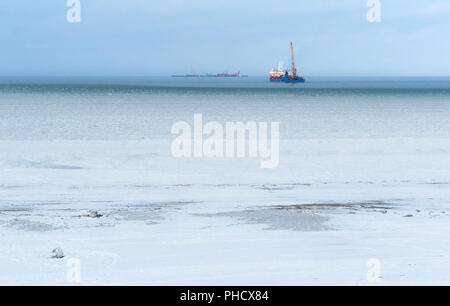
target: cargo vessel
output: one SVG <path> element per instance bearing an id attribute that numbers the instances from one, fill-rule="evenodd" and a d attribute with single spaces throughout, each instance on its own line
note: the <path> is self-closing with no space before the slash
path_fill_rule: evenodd
<path id="1" fill-rule="evenodd" d="M 178 75 L 172 75 L 172 77 L 205 77 L 224 78 L 230 78 L 249 77 L 246 75 L 241 75 L 240 72 L 235 72 L 237 73 L 226 73 L 208 74 L 209 73 L 198 75 L 200 74 L 196 74 Z"/>
<path id="2" fill-rule="evenodd" d="M 196 74 L 187 74 L 185 75 L 172 75 L 172 77 L 181 77 L 185 78 L 190 77 L 188 78 L 196 77 L 200 77 L 200 75 Z"/>
<path id="3" fill-rule="evenodd" d="M 240 72 L 235 72 L 237 73 L 218 73 L 215 75 L 209 75 L 209 77 L 240 77 Z"/>
<path id="4" fill-rule="evenodd" d="M 304 83 L 305 79 L 302 77 L 297 75 L 297 71 L 295 66 L 294 53 L 293 43 L 291 41 L 290 46 L 291 68 L 289 72 L 289 69 L 285 69 L 282 62 L 279 63 L 278 68 L 272 68 L 269 73 L 269 76 L 270 82 L 296 83 Z"/>

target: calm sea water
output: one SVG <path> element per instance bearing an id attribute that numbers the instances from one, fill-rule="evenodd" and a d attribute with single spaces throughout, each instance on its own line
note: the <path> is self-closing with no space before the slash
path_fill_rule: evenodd
<path id="1" fill-rule="evenodd" d="M 293 85 L 269 83 L 264 77 L 233 78 L 172 78 L 168 77 L 103 78 L 0 78 L 0 140 L 33 140 L 82 139 L 97 140 L 170 138 L 170 127 L 179 120 L 192 122 L 194 113 L 202 113 L 205 121 L 280 121 L 282 138 L 354 138 L 395 137 L 422 137 L 445 138 L 450 136 L 450 78 L 309 78 L 307 83 Z"/>

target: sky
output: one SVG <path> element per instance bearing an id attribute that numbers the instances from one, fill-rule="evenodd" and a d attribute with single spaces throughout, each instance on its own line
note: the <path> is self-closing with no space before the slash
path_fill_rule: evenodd
<path id="1" fill-rule="evenodd" d="M 381 22 L 369 23 L 366 17 L 368 11 L 367 0 L 257 0 L 81 0 L 81 23 L 68 23 L 67 18 L 67 0 L 0 0 L 0 76 L 162 76 L 174 74 L 232 72 L 238 71 L 250 75 L 264 75 L 281 60 L 289 64 L 289 41 L 294 42 L 297 68 L 304 76 L 450 76 L 450 0 L 381 0 Z"/>

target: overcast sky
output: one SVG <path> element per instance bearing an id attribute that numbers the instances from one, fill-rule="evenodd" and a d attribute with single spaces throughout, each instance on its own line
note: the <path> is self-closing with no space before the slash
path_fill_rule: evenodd
<path id="1" fill-rule="evenodd" d="M 450 0 L 382 0 L 381 23 L 369 23 L 366 18 L 367 11 L 366 0 L 162 0 L 81 0 L 81 23 L 68 23 L 66 17 L 66 0 L 0 0 L 0 75 L 169 75 L 175 73 L 209 73 L 239 71 L 251 75 L 264 75 L 280 60 L 289 62 L 289 41 L 294 42 L 298 67 L 302 74 L 309 76 L 378 76 L 383 75 L 450 76 Z"/>

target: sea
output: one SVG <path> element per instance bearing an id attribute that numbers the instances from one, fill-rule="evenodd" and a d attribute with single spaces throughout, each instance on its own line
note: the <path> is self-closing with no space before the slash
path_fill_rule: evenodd
<path id="1" fill-rule="evenodd" d="M 171 125 L 180 120 L 192 121 L 194 113 L 202 113 L 204 122 L 251 121 L 280 122 L 280 137 L 296 139 L 307 138 L 448 137 L 450 129 L 449 112 L 450 78 L 391 77 L 379 78 L 340 78 L 310 77 L 305 84 L 290 84 L 270 83 L 265 77 L 231 78 L 110 77 L 26 77 L 1 77 L 0 82 L 0 140 L 54 140 L 58 139 L 79 140 L 111 140 L 118 139 L 129 140 L 163 138 L 171 138 Z"/>

